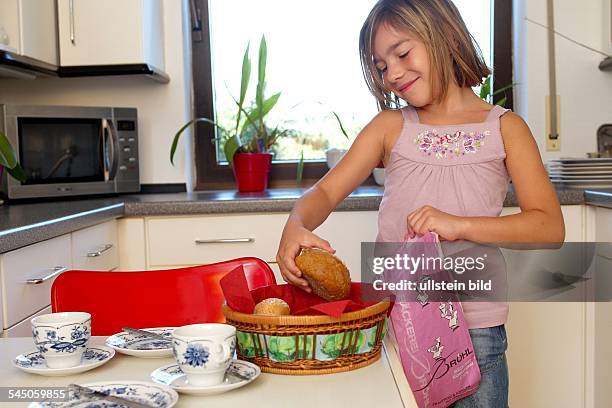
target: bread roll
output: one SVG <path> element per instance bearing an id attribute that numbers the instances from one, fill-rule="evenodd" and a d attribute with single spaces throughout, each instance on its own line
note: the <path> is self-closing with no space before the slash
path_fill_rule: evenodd
<path id="1" fill-rule="evenodd" d="M 351 283 L 349 271 L 342 261 L 325 250 L 317 249 L 304 248 L 301 252 L 295 259 L 296 264 L 311 287 L 315 294 L 327 300 L 332 301 L 345 299 L 349 296 Z"/>
<path id="2" fill-rule="evenodd" d="M 276 316 L 281 315 L 290 315 L 290 308 L 288 304 L 283 300 L 278 298 L 267 298 L 260 302 L 256 305 L 254 310 L 254 314 L 265 315 L 272 315 Z"/>

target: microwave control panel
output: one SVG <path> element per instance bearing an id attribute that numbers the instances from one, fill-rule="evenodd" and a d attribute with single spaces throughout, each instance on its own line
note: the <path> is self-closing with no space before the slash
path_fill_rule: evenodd
<path id="1" fill-rule="evenodd" d="M 138 133 L 137 110 L 132 108 L 114 108 L 113 112 L 117 137 L 118 157 L 116 179 L 118 192 L 130 191 L 134 191 L 134 182 L 139 184 Z"/>

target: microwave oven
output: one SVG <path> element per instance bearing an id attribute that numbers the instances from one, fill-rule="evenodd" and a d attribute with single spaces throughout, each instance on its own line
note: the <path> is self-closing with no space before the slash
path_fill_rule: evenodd
<path id="1" fill-rule="evenodd" d="M 122 193 L 140 191 L 138 151 L 138 133 L 137 108 L 103 107 L 34 106 L 0 104 L 0 130 L 4 132 L 16 152 L 17 160 L 28 176 L 23 183 L 5 174 L 2 181 L 2 189 L 7 199 L 17 199 Z"/>

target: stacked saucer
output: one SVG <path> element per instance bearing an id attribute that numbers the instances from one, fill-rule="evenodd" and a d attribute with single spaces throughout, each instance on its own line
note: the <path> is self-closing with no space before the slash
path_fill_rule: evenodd
<path id="1" fill-rule="evenodd" d="M 612 158 L 562 158 L 558 159 L 549 160 L 546 167 L 551 181 L 560 187 L 581 189 L 588 188 L 612 188 Z"/>

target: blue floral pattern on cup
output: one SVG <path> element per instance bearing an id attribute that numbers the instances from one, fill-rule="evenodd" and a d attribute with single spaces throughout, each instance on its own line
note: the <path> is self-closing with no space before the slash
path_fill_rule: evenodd
<path id="1" fill-rule="evenodd" d="M 208 347 L 204 346 L 200 344 L 188 344 L 187 349 L 183 355 L 185 362 L 182 364 L 187 364 L 194 367 L 204 366 L 207 362 L 210 355 Z"/>
<path id="2" fill-rule="evenodd" d="M 42 326 L 32 328 L 32 333 L 36 346 L 41 353 L 45 353 L 52 350 L 61 353 L 73 353 L 80 348 L 84 350 L 90 337 L 90 320 L 82 324 L 71 324 L 58 328 L 46 328 Z"/>

